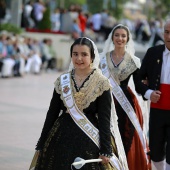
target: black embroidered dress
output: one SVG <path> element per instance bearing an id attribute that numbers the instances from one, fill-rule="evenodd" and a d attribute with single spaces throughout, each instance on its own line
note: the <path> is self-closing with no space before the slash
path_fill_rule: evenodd
<path id="1" fill-rule="evenodd" d="M 148 169 L 147 167 L 147 163 L 143 147 L 139 138 L 139 136 L 136 130 L 128 116 L 122 107 L 113 95 L 115 104 L 116 111 L 118 118 L 118 123 L 119 129 L 124 147 L 127 158 L 128 164 L 129 169 L 132 170 L 141 169 L 139 170 L 144 170 Z M 143 116 L 138 102 L 136 97 L 132 91 L 128 86 L 128 85 L 131 75 L 133 75 L 133 79 L 135 87 L 136 88 L 140 86 L 141 82 L 138 76 L 138 69 L 134 61 L 131 56 L 127 53 L 126 52 L 124 58 L 116 67 L 110 55 L 110 53 L 107 53 L 107 59 L 108 67 L 111 73 L 115 80 L 120 86 L 120 87 L 134 110 L 141 127 L 143 127 Z"/>
<path id="2" fill-rule="evenodd" d="M 95 69 L 86 79 L 80 88 L 80 90 L 77 86 L 72 73 L 72 78 L 71 82 L 74 95 L 75 94 L 80 91 L 84 93 L 83 98 L 75 98 L 76 103 L 79 109 L 83 112 L 93 125 L 99 129 L 100 139 L 100 150 L 93 142 L 75 123 L 67 111 L 62 100 L 59 79 L 55 82 L 55 90 L 54 90 L 50 105 L 39 141 L 38 141 L 36 149 L 41 151 L 39 159 L 37 164 L 35 170 L 71 170 L 71 165 L 76 157 L 80 157 L 84 159 L 97 159 L 99 156 L 99 152 L 105 154 L 111 155 L 112 151 L 110 133 L 110 116 L 111 104 L 110 86 L 107 79 L 103 76 L 99 74 Z M 84 170 L 100 170 L 105 167 L 98 163 L 90 163 L 85 165 L 80 169 Z M 76 169 L 73 166 L 72 169 Z"/>

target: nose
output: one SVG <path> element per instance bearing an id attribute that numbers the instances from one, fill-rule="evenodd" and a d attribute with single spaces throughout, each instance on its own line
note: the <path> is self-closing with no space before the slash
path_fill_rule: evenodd
<path id="1" fill-rule="evenodd" d="M 119 39 L 117 40 L 122 40 L 123 39 L 121 35 L 120 34 L 117 38 Z"/>
<path id="2" fill-rule="evenodd" d="M 82 60 L 82 59 L 81 55 L 78 55 L 77 58 L 77 60 Z"/>

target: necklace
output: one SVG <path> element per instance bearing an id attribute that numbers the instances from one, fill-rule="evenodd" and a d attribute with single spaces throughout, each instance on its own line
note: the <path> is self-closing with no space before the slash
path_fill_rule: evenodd
<path id="1" fill-rule="evenodd" d="M 86 76 L 80 77 L 77 75 L 76 75 L 78 79 L 79 82 L 82 82 L 83 78 L 84 77 Z"/>
<path id="2" fill-rule="evenodd" d="M 75 75 L 75 76 L 80 83 L 84 80 L 86 76 L 83 76 L 81 77 L 77 75 Z"/>
<path id="3" fill-rule="evenodd" d="M 84 84 L 83 81 L 87 78 L 93 73 L 95 69 L 91 71 L 91 73 L 82 77 L 81 77 L 76 74 L 75 73 L 75 68 L 72 73 L 72 77 L 75 83 L 77 90 L 79 91 L 83 84 Z M 76 80 L 77 78 L 77 82 Z"/>
<path id="4" fill-rule="evenodd" d="M 91 72 L 85 75 L 81 76 L 80 76 L 76 74 L 75 75 L 75 70 L 74 73 L 74 74 L 77 79 L 80 83 L 85 80 L 85 78 L 89 76 L 91 73 Z"/>
<path id="5" fill-rule="evenodd" d="M 110 55 L 110 57 L 112 62 L 114 66 L 114 67 L 118 67 L 124 59 L 124 56 L 122 57 L 117 56 L 114 51 L 114 56 L 111 52 Z M 117 58 L 114 57 L 115 55 L 116 57 Z M 115 58 L 115 62 L 114 60 Z"/>

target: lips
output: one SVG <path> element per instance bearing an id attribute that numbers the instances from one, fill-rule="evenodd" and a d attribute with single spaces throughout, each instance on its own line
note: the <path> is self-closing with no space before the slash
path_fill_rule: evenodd
<path id="1" fill-rule="evenodd" d="M 118 45 L 122 45 L 124 43 L 120 42 L 117 42 Z"/>

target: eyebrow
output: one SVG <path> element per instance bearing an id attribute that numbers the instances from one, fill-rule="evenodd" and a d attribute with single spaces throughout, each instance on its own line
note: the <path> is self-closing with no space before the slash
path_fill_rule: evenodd
<path id="1" fill-rule="evenodd" d="M 87 54 L 88 54 L 88 52 L 82 52 L 80 53 Z M 79 52 L 74 52 L 74 51 L 71 53 L 77 53 Z"/>
<path id="2" fill-rule="evenodd" d="M 124 33 L 115 33 L 115 35 L 117 34 L 124 35 L 128 35 Z"/>

